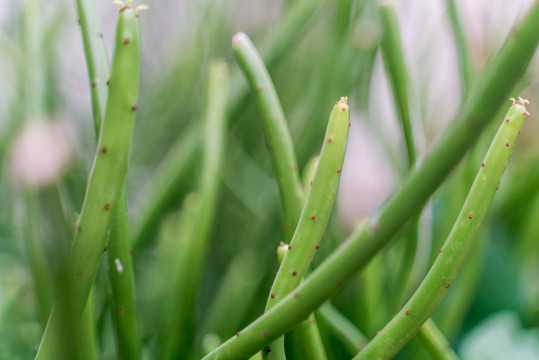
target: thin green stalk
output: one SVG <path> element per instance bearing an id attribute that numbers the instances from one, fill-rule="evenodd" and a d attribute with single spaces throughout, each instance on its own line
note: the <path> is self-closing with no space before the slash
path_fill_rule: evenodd
<path id="1" fill-rule="evenodd" d="M 310 313 L 308 318 L 298 324 L 295 328 L 292 334 L 294 341 L 295 359 L 315 360 L 327 360 L 327 358 L 319 331 L 314 313 Z"/>
<path id="2" fill-rule="evenodd" d="M 380 4 L 380 11 L 381 17 L 384 27 L 384 33 L 380 44 L 385 66 L 391 85 L 396 110 L 397 114 L 400 119 L 407 151 L 409 168 L 414 166 L 416 159 L 416 153 L 412 129 L 409 102 L 409 95 L 410 79 L 405 61 L 400 38 L 400 33 L 397 15 L 393 4 L 389 2 L 385 2 Z"/>
<path id="3" fill-rule="evenodd" d="M 390 241 L 393 236 L 414 214 L 419 212 L 423 205 L 442 182 L 471 146 L 476 138 L 491 120 L 498 107 L 491 105 L 501 103 L 525 72 L 537 46 L 539 34 L 536 30 L 536 25 L 539 21 L 539 4 L 536 4 L 523 21 L 508 37 L 496 56 L 492 56 L 456 118 L 430 152 L 420 166 L 413 170 L 401 185 L 385 203 L 369 220 L 365 227 L 357 230 L 292 293 L 242 331 L 240 336 L 230 339 L 204 359 L 226 359 L 246 358 L 271 341 L 290 329 L 296 323 L 305 317 L 335 293 L 381 249 Z"/>
<path id="4" fill-rule="evenodd" d="M 418 331 L 418 336 L 422 344 L 429 352 L 433 360 L 458 360 L 459 358 L 443 334 L 438 328 L 432 319 L 429 318 Z"/>
<path id="5" fill-rule="evenodd" d="M 470 57 L 467 40 L 458 14 L 458 10 L 456 5 L 455 0 L 446 0 L 448 9 L 448 13 L 452 28 L 455 40 L 461 73 L 462 84 L 461 85 L 463 97 L 467 95 L 471 89 L 475 76 L 474 68 Z"/>
<path id="6" fill-rule="evenodd" d="M 108 82 L 110 74 L 109 65 L 109 60 L 103 38 L 103 35 L 94 0 L 76 0 L 76 7 L 82 34 L 85 55 L 90 82 L 93 114 L 96 133 L 99 134 L 99 131 L 105 111 L 108 92 L 107 80 Z"/>
<path id="7" fill-rule="evenodd" d="M 497 190 L 516 139 L 520 131 L 525 117 L 528 113 L 524 105 L 524 101 L 513 103 L 505 117 L 490 147 L 471 188 L 455 224 L 438 257 L 425 278 L 419 288 L 408 302 L 399 312 L 354 359 L 390 359 L 414 336 L 419 329 L 432 314 L 449 290 L 461 267 L 469 253 L 475 237 L 485 217 Z"/>
<path id="8" fill-rule="evenodd" d="M 113 317 L 115 322 L 116 328 L 118 355 L 118 359 L 139 359 L 141 355 L 141 347 L 136 308 L 135 280 L 134 275 L 130 244 L 130 237 L 127 202 L 124 189 L 118 202 L 116 213 L 113 222 L 109 242 L 108 253 L 109 272 L 112 290 L 112 301 Z"/>
<path id="9" fill-rule="evenodd" d="M 37 359 L 57 359 L 59 350 L 56 346 L 64 335 L 62 329 L 62 320 L 67 319 L 74 324 L 79 321 L 86 303 L 105 247 L 107 242 L 113 216 L 121 194 L 127 169 L 135 110 L 138 98 L 138 85 L 140 54 L 140 45 L 137 14 L 133 8 L 127 6 L 121 9 L 118 19 L 114 58 L 112 64 L 109 92 L 104 120 L 101 129 L 96 155 L 80 217 L 76 228 L 74 240 L 68 260 L 64 279 L 54 305 L 37 354 Z"/>
<path id="10" fill-rule="evenodd" d="M 341 343 L 349 354 L 351 356 L 357 353 L 368 344 L 368 338 L 347 318 L 342 314 L 328 301 L 318 308 L 315 313 L 319 323 L 328 329 Z"/>
<path id="11" fill-rule="evenodd" d="M 189 343 L 188 338 L 192 337 L 193 333 L 185 330 L 189 328 L 188 312 L 192 312 L 196 302 L 196 297 L 199 280 L 202 276 L 205 257 L 212 231 L 217 209 L 220 185 L 220 174 L 224 163 L 228 130 L 228 120 L 226 110 L 226 105 L 229 82 L 229 71 L 228 64 L 221 60 L 211 62 L 208 73 L 208 81 L 206 97 L 206 107 L 204 117 L 204 152 L 201 177 L 198 186 L 198 203 L 193 210 L 194 232 L 192 239 L 183 239 L 184 243 L 180 257 L 181 262 L 178 266 L 178 278 L 171 292 L 171 304 L 183 308 L 174 311 L 175 316 L 167 312 L 163 314 L 171 319 L 170 328 L 172 332 L 161 331 L 159 341 L 161 354 L 163 359 L 176 359 L 180 354 L 181 346 Z"/>
<path id="12" fill-rule="evenodd" d="M 52 285 L 50 279 L 50 272 L 47 265 L 47 260 L 45 255 L 44 242 L 42 230 L 39 196 L 35 190 L 27 189 L 21 192 L 24 192 L 25 204 L 24 208 L 25 218 L 23 228 L 23 234 L 24 245 L 31 276 L 32 276 L 38 308 L 38 316 L 42 323 L 43 328 L 45 328 L 53 301 L 53 294 Z"/>
<path id="13" fill-rule="evenodd" d="M 303 190 L 299 179 L 298 168 L 292 141 L 284 114 L 274 87 L 263 61 L 248 36 L 243 33 L 237 33 L 232 40 L 233 53 L 241 69 L 246 76 L 255 99 L 261 116 L 267 145 L 272 162 L 280 192 L 284 217 L 285 242 L 292 238 L 293 230 L 298 221 L 303 201 Z"/>

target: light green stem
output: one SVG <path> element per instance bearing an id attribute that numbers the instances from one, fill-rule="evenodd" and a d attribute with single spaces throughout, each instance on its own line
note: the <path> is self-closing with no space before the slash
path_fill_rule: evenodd
<path id="1" fill-rule="evenodd" d="M 279 187 L 284 217 L 285 241 L 291 239 L 295 225 L 298 221 L 303 199 L 303 190 L 299 179 L 297 163 L 294 149 L 287 123 L 274 87 L 263 61 L 248 36 L 243 33 L 237 33 L 232 40 L 233 52 L 250 85 L 251 91 L 255 98 L 262 120 L 266 141 Z"/>
<path id="2" fill-rule="evenodd" d="M 109 92 L 104 120 L 102 126 L 95 158 L 74 240 L 68 260 L 66 272 L 54 305 L 37 355 L 37 359 L 56 359 L 58 350 L 56 346 L 64 334 L 62 330 L 62 321 L 68 319 L 70 327 L 79 321 L 88 298 L 108 237 L 116 207 L 121 194 L 127 169 L 134 117 L 138 96 L 138 82 L 140 55 L 140 46 L 137 15 L 133 9 L 126 7 L 120 11 L 117 27 L 114 58 L 112 64 Z"/>
<path id="3" fill-rule="evenodd" d="M 431 355 L 432 359 L 437 360 L 458 360 L 459 358 L 457 354 L 454 351 L 445 337 L 438 328 L 432 319 L 429 318 L 421 327 L 418 332 L 418 336 L 421 342 Z"/>
<path id="4" fill-rule="evenodd" d="M 165 311 L 163 316 L 170 317 L 169 328 L 172 332 L 160 331 L 160 350 L 163 359 L 173 359 L 177 358 L 183 345 L 187 345 L 194 334 L 187 329 L 194 328 L 189 313 L 193 313 L 196 308 L 196 297 L 199 281 L 202 276 L 205 257 L 212 232 L 218 204 L 221 172 L 225 156 L 228 130 L 228 120 L 226 109 L 229 81 L 229 71 L 228 64 L 221 60 L 215 60 L 209 65 L 205 112 L 203 116 L 205 129 L 203 165 L 201 177 L 197 186 L 197 203 L 191 211 L 191 219 L 194 223 L 192 239 L 180 239 L 183 243 L 181 249 L 178 267 L 176 272 L 177 280 L 173 286 L 168 304 L 171 304 L 170 312 Z"/>
<path id="5" fill-rule="evenodd" d="M 497 190 L 515 141 L 519 133 L 527 112 L 522 102 L 517 102 L 512 105 L 504 119 L 488 151 L 484 161 L 479 166 L 479 170 L 455 224 L 438 257 L 425 278 L 419 288 L 408 302 L 399 312 L 353 360 L 382 359 L 390 359 L 408 342 L 431 315 L 449 290 L 461 267 L 468 255 L 476 235 L 485 217 Z"/>

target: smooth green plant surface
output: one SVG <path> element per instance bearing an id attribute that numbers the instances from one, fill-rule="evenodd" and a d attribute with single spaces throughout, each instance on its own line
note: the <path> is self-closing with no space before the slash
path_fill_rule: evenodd
<path id="1" fill-rule="evenodd" d="M 484 7 L 459 1 L 395 4 L 373 0 L 256 2 L 199 0 L 153 4 L 140 15 L 131 2 L 114 4 L 93 0 L 33 0 L 0 4 L 0 109 L 0 174 L 0 358 L 105 359 L 315 359 L 384 358 L 409 359 L 471 359 L 468 349 L 496 311 L 507 308 L 523 325 L 513 338 L 487 344 L 494 354 L 519 353 L 526 329 L 539 326 L 537 267 L 539 150 L 534 117 L 525 121 L 503 181 L 485 218 L 487 197 L 476 184 L 463 205 L 476 174 L 491 186 L 514 141 L 483 158 L 512 95 L 530 98 L 529 112 L 535 114 L 538 84 L 533 75 L 538 38 L 539 3 L 501 8 L 495 1 Z M 347 93 L 351 107 L 344 112 L 351 127 L 345 162 L 327 156 L 337 144 L 343 157 L 345 141 L 327 140 L 328 104 Z M 497 136 L 514 134 L 521 102 L 515 104 Z M 63 162 L 46 182 L 32 183 L 28 175 L 37 176 Z M 390 183 L 396 184 L 393 194 L 384 200 L 376 192 Z M 280 270 L 275 250 L 281 241 L 286 258 Z M 414 20 L 426 11 L 440 16 Z M 28 140 L 28 130 L 36 126 L 40 131 Z M 314 175 L 317 168 L 337 171 Z M 141 29 L 138 51 L 138 22 Z"/>
<path id="2" fill-rule="evenodd" d="M 36 358 L 41 359 L 51 359 L 61 357 L 59 347 L 67 318 L 76 323 L 81 316 L 86 303 L 107 242 L 112 223 L 112 215 L 116 208 L 121 194 L 128 163 L 134 117 L 138 100 L 138 80 L 140 57 L 140 44 L 137 14 L 128 4 L 120 10 L 117 27 L 114 56 L 109 84 L 109 91 L 103 124 L 100 129 L 100 133 L 94 165 L 90 175 L 84 203 L 76 228 L 76 233 L 66 266 L 67 270 L 61 279 L 62 283 L 58 293 Z"/>

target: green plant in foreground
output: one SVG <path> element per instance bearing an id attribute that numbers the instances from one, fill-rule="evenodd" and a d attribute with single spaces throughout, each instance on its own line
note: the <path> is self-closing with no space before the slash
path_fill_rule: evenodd
<path id="1" fill-rule="evenodd" d="M 112 66 L 106 110 L 100 134 L 95 158 L 82 210 L 76 228 L 76 233 L 66 267 L 66 271 L 37 354 L 37 359 L 52 359 L 61 358 L 58 347 L 62 343 L 61 338 L 64 331 L 73 325 L 65 323 L 78 322 L 88 298 L 107 241 L 112 222 L 112 218 L 122 191 L 128 163 L 134 116 L 137 107 L 140 54 L 140 44 L 137 13 L 128 2 L 120 11 L 117 27 L 114 56 Z"/>
<path id="2" fill-rule="evenodd" d="M 539 40 L 539 34 L 536 30 L 536 25 L 539 20 L 539 4 L 535 4 L 521 24 L 508 36 L 500 51 L 490 59 L 455 119 L 418 168 L 414 169 L 388 200 L 369 220 L 364 228 L 359 229 L 323 263 L 294 291 L 283 299 L 273 308 L 240 332 L 240 336 L 232 338 L 208 355 L 204 359 L 235 359 L 246 358 L 269 342 L 287 331 L 296 323 L 304 318 L 343 286 L 345 282 L 371 259 L 413 215 L 417 213 L 432 194 L 467 151 L 481 132 L 492 119 L 499 107 L 491 105 L 501 103 L 525 72 Z"/>
<path id="3" fill-rule="evenodd" d="M 519 99 L 518 103 L 514 101 L 495 136 L 471 188 L 455 224 L 438 257 L 417 291 L 401 310 L 353 360 L 382 359 L 390 359 L 410 340 L 434 311 L 449 289 L 469 253 L 475 237 L 487 213 L 495 194 L 499 188 L 500 180 L 504 172 L 515 141 L 520 131 L 525 117 L 528 113 L 525 106 L 526 100 Z"/>

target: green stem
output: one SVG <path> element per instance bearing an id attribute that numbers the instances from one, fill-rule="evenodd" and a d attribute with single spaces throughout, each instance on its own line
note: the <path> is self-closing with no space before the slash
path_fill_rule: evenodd
<path id="1" fill-rule="evenodd" d="M 428 319 L 418 331 L 418 336 L 421 341 L 423 345 L 428 351 L 434 360 L 458 360 L 459 358 L 457 354 L 454 351 L 445 337 L 438 328 L 432 319 Z"/>
<path id="2" fill-rule="evenodd" d="M 75 323 L 79 321 L 88 298 L 108 237 L 116 207 L 121 194 L 127 169 L 134 117 L 138 96 L 138 85 L 140 54 L 140 46 L 137 15 L 131 7 L 121 9 L 118 19 L 114 58 L 112 65 L 109 92 L 104 120 L 102 126 L 96 154 L 74 240 L 68 260 L 65 276 L 57 297 L 37 354 L 38 359 L 58 358 L 56 345 L 63 336 L 62 319 L 69 319 L 69 322 Z"/>
<path id="3" fill-rule="evenodd" d="M 185 330 L 193 327 L 188 312 L 194 313 L 198 284 L 203 272 L 205 256 L 214 226 L 219 196 L 221 169 L 222 171 L 226 149 L 226 142 L 228 131 L 228 122 L 226 105 L 229 82 L 229 71 L 228 64 L 221 60 L 216 60 L 209 65 L 204 122 L 204 152 L 201 177 L 198 184 L 198 196 L 197 203 L 192 210 L 191 221 L 194 221 L 192 239 L 183 239 L 184 244 L 179 255 L 181 262 L 178 267 L 177 274 L 178 278 L 171 293 L 169 305 L 183 308 L 173 312 L 178 316 L 174 317 L 166 311 L 164 316 L 171 317 L 171 332 L 161 331 L 160 344 L 163 359 L 174 359 L 180 354 L 181 346 L 186 344 L 186 339 L 194 335 Z"/>
<path id="4" fill-rule="evenodd" d="M 385 66 L 391 85 L 393 93 L 393 97 L 398 116 L 400 118 L 408 156 L 408 163 L 410 168 L 414 166 L 416 159 L 416 154 L 410 116 L 409 101 L 409 91 L 410 83 L 409 76 L 400 39 L 400 33 L 396 11 L 392 3 L 381 3 L 380 8 L 381 17 L 384 27 L 384 34 L 380 43 Z"/>
<path id="5" fill-rule="evenodd" d="M 455 224 L 438 257 L 417 291 L 401 310 L 353 360 L 370 359 L 390 359 L 414 336 L 419 329 L 432 314 L 448 291 L 469 253 L 475 237 L 485 217 L 496 192 L 511 152 L 522 125 L 527 112 L 522 102 L 517 102 L 512 105 L 504 119 L 490 147 L 471 188 Z"/>
<path id="6" fill-rule="evenodd" d="M 347 318 L 342 314 L 328 301 L 318 308 L 315 312 L 317 318 L 320 324 L 326 327 L 342 344 L 351 357 L 367 345 L 368 341 L 367 337 Z"/>
<path id="7" fill-rule="evenodd" d="M 139 359 L 141 346 L 136 313 L 134 275 L 132 261 L 130 254 L 130 236 L 125 189 L 119 199 L 115 212 L 112 229 L 109 241 L 110 245 L 109 263 L 115 324 L 118 343 L 118 358 L 123 359 Z M 91 89 L 92 105 L 96 134 L 100 133 L 101 124 L 105 113 L 108 94 L 108 83 L 110 74 L 108 57 L 95 4 L 93 0 L 76 0 L 77 9 L 82 35 Z M 116 267 L 114 261 L 120 261 L 122 272 L 115 271 Z"/>
<path id="8" fill-rule="evenodd" d="M 94 121 L 96 132 L 98 134 L 101 125 L 105 110 L 108 93 L 108 88 L 107 83 L 110 74 L 109 65 L 109 60 L 103 38 L 103 35 L 98 17 L 96 6 L 94 0 L 76 0 L 76 7 L 82 34 L 82 38 L 90 83 Z"/>
<path id="9" fill-rule="evenodd" d="M 475 76 L 474 68 L 470 57 L 467 40 L 458 14 L 458 10 L 456 5 L 455 0 L 446 0 L 447 4 L 449 17 L 451 24 L 455 41 L 461 73 L 463 97 L 468 94 L 472 86 Z"/>
<path id="10" fill-rule="evenodd" d="M 360 228 L 325 261 L 292 293 L 242 331 L 240 336 L 230 339 L 204 359 L 223 359 L 246 358 L 268 343 L 288 330 L 296 323 L 305 317 L 335 293 L 381 249 L 406 222 L 412 216 L 420 210 L 424 204 L 466 152 L 497 111 L 497 106 L 491 106 L 502 102 L 525 72 L 537 46 L 539 34 L 536 30 L 536 25 L 539 21 L 539 4 L 536 4 L 525 19 L 508 37 L 499 52 L 489 60 L 478 81 L 463 105 L 455 120 L 444 133 L 419 167 L 413 170 L 391 197 L 370 219 L 364 228 Z"/>
<path id="11" fill-rule="evenodd" d="M 292 237 L 294 227 L 297 223 L 301 212 L 301 206 L 303 199 L 303 192 L 298 174 L 298 168 L 293 145 L 286 120 L 274 87 L 263 61 L 248 36 L 243 33 L 237 33 L 232 40 L 233 52 L 240 67 L 247 78 L 258 107 L 262 120 L 266 140 L 280 192 L 284 217 L 285 240 L 289 241 Z"/>
<path id="12" fill-rule="evenodd" d="M 135 283 L 131 250 L 129 241 L 130 237 L 128 217 L 128 210 L 124 191 L 119 199 L 116 213 L 113 221 L 112 230 L 110 235 L 108 251 L 109 272 L 112 290 L 112 301 L 113 317 L 115 322 L 116 328 L 118 355 L 118 359 L 140 359 L 141 347 L 136 308 L 136 304 Z"/>

